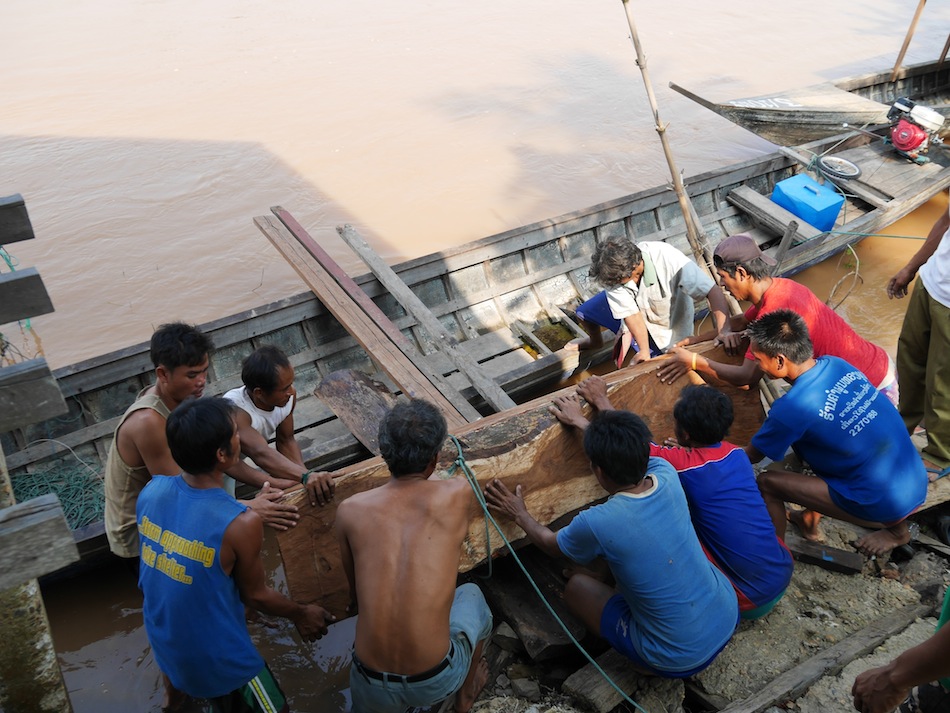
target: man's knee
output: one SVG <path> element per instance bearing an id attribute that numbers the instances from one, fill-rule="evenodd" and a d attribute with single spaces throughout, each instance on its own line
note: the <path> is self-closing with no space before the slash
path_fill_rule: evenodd
<path id="1" fill-rule="evenodd" d="M 770 470 L 766 470 L 758 476 L 757 481 L 760 492 L 765 499 L 779 499 L 784 497 L 784 489 L 782 486 L 783 474 L 779 472 Z"/>

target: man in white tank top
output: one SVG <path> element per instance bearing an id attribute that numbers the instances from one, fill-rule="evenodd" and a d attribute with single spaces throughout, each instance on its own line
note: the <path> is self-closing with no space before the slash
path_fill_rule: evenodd
<path id="1" fill-rule="evenodd" d="M 284 489 L 303 483 L 306 487 L 311 503 L 323 505 L 332 498 L 334 485 L 331 473 L 310 471 L 304 464 L 302 453 L 295 439 L 293 413 L 296 402 L 296 392 L 294 388 L 294 370 L 287 357 L 278 347 L 262 346 L 245 359 L 242 368 L 242 386 L 228 391 L 224 397 L 238 406 L 237 423 L 242 453 L 270 476 L 273 487 Z M 270 447 L 268 441 L 275 439 L 276 449 Z"/>
<path id="2" fill-rule="evenodd" d="M 921 422 L 927 432 L 927 444 L 921 452 L 932 480 L 950 471 L 950 420 L 944 416 L 950 412 L 950 236 L 950 213 L 944 212 L 934 225 L 923 245 L 905 266 L 887 283 L 887 292 L 890 298 L 907 296 L 909 283 L 919 271 L 900 334 L 896 361 L 900 388 L 899 411 L 910 434 Z"/>

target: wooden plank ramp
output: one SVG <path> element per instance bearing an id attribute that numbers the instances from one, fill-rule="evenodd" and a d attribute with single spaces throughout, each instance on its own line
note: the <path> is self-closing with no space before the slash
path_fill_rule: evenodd
<path id="1" fill-rule="evenodd" d="M 459 369 L 471 382 L 474 387 L 497 412 L 516 405 L 509 395 L 493 380 L 485 374 L 478 364 L 459 349 L 459 342 L 447 331 L 419 297 L 415 295 L 395 272 L 372 249 L 355 229 L 350 224 L 337 227 L 338 234 L 361 258 L 395 299 L 416 319 L 429 334 L 440 351 L 446 354 Z"/>
<path id="2" fill-rule="evenodd" d="M 429 400 L 441 410 L 452 429 L 481 416 L 453 387 L 431 369 L 415 348 L 358 286 L 329 256 L 290 214 L 277 206 L 273 211 L 279 220 L 264 216 L 253 219 L 256 225 L 286 259 L 334 316 L 374 359 L 382 371 L 389 375 L 404 393 Z"/>
<path id="3" fill-rule="evenodd" d="M 451 431 L 461 441 L 466 459 L 482 486 L 495 477 L 502 480 L 513 489 L 517 483 L 524 487 L 528 509 L 544 525 L 606 495 L 590 474 L 580 435 L 562 426 L 548 410 L 553 396 L 545 396 Z M 284 496 L 299 507 L 300 520 L 294 529 L 277 535 L 290 591 L 295 601 L 318 602 L 342 619 L 350 598 L 333 527 L 336 504 L 351 495 L 384 484 L 390 475 L 380 457 L 341 470 L 336 480 L 336 501 L 324 507 L 312 507 L 299 488 Z M 682 387 L 700 377 L 692 372 L 672 385 L 662 383 L 654 373 L 664 362 L 663 358 L 607 375 L 608 391 L 615 407 L 636 410 L 645 420 L 658 441 L 673 435 L 672 409 Z M 716 384 L 733 399 L 735 414 L 732 436 L 738 443 L 748 440 L 761 425 L 763 414 L 758 392 Z M 494 532 L 486 543 L 484 516 L 473 502 L 469 532 L 464 544 L 459 571 L 468 571 L 502 548 L 502 539 Z M 696 350 L 726 363 L 737 363 L 743 356 L 729 357 L 721 347 L 707 343 Z M 440 468 L 444 470 L 458 457 L 454 446 L 449 442 L 440 455 Z M 511 522 L 501 524 L 507 538 L 515 542 L 525 534 Z M 572 388 L 558 393 L 572 393 Z"/>

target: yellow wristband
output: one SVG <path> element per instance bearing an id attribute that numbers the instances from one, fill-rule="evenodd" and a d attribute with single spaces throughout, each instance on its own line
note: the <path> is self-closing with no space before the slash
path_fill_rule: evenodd
<path id="1" fill-rule="evenodd" d="M 692 365 L 691 367 L 695 372 L 696 368 L 696 353 L 694 352 L 692 356 Z"/>

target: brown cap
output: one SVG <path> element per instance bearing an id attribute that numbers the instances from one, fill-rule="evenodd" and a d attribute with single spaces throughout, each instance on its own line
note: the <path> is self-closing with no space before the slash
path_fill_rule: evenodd
<path id="1" fill-rule="evenodd" d="M 761 251 L 752 237 L 747 234 L 737 234 L 726 238 L 717 245 L 713 255 L 725 263 L 746 263 L 756 258 L 761 258 L 767 265 L 776 265 L 776 260 Z"/>

